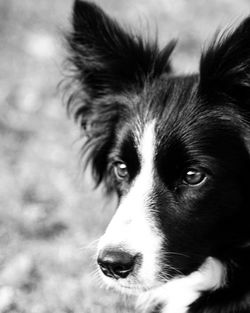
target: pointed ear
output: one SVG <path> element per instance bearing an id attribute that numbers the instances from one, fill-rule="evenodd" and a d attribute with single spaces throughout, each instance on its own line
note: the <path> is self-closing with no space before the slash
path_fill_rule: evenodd
<path id="1" fill-rule="evenodd" d="M 161 51 L 159 51 L 157 44 L 144 42 L 140 37 L 127 33 L 119 26 L 117 22 L 110 18 L 98 7 L 94 4 L 86 1 L 75 0 L 73 11 L 73 30 L 68 39 L 71 52 L 71 59 L 77 70 L 77 77 L 84 85 L 85 90 L 91 98 L 95 98 L 111 92 L 118 93 L 125 89 L 135 88 L 144 84 L 146 79 L 159 75 L 170 70 L 169 61 L 169 57 L 176 43 L 172 42 Z"/>
<path id="2" fill-rule="evenodd" d="M 242 105 L 245 110 L 250 98 L 250 18 L 246 18 L 235 30 L 224 33 L 222 36 L 217 36 L 206 52 L 202 55 L 200 63 L 200 84 L 199 89 L 201 96 L 211 100 L 221 99 L 225 99 L 225 97 L 232 102 Z"/>

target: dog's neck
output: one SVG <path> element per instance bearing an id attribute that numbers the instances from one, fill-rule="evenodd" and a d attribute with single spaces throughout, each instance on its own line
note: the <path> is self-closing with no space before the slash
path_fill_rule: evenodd
<path id="1" fill-rule="evenodd" d="M 208 257 L 199 269 L 187 276 L 178 277 L 173 279 L 160 287 L 156 288 L 155 290 L 147 292 L 139 299 L 140 306 L 143 307 L 152 308 L 159 303 L 162 307 L 162 313 L 185 313 L 189 312 L 189 306 L 198 299 L 199 299 L 203 292 L 212 291 L 219 289 L 226 285 L 226 267 L 221 262 L 214 258 Z"/>

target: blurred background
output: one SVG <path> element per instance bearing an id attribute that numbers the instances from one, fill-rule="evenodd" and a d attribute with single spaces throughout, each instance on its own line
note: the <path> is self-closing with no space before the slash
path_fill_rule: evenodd
<path id="1" fill-rule="evenodd" d="M 114 201 L 105 198 L 100 189 L 94 191 L 90 175 L 84 175 L 81 166 L 79 150 L 81 144 L 77 127 L 67 117 L 63 106 L 62 93 L 57 86 L 64 76 L 63 63 L 67 54 L 63 42 L 63 34 L 70 29 L 70 17 L 73 0 L 0 0 L 0 248 L 0 312 L 37 313 L 95 313 L 134 312 L 132 300 L 122 299 L 114 293 L 101 287 L 100 281 L 96 277 L 94 257 L 96 240 L 103 232 L 114 209 Z M 159 42 L 162 47 L 170 38 L 179 38 L 179 43 L 173 57 L 174 66 L 177 72 L 192 72 L 198 69 L 198 59 L 203 46 L 218 28 L 237 23 L 250 12 L 250 0 L 209 0 L 98 0 L 97 2 L 111 15 L 122 23 L 143 33 L 146 25 L 152 35 L 158 28 Z"/>

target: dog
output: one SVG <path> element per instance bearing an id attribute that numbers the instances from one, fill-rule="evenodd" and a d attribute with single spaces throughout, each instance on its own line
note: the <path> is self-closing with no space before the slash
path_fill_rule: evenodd
<path id="1" fill-rule="evenodd" d="M 250 153 L 250 18 L 246 18 L 240 25 L 216 36 L 200 57 L 199 73 L 190 75 L 175 75 L 171 66 L 171 55 L 177 42 L 173 40 L 161 50 L 155 41 L 146 40 L 124 29 L 100 8 L 91 2 L 76 0 L 73 7 L 72 29 L 67 39 L 72 67 L 73 87 L 68 103 L 69 110 L 80 124 L 85 137 L 83 149 L 87 163 L 91 165 L 97 185 L 103 182 L 108 193 L 116 193 L 119 199 L 117 210 L 99 243 L 97 261 L 100 274 L 107 285 L 128 294 L 138 295 L 139 306 L 146 312 L 157 310 L 164 313 L 250 313 Z"/>

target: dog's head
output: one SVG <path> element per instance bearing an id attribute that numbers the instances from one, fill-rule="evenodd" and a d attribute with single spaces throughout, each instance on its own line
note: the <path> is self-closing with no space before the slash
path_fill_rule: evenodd
<path id="1" fill-rule="evenodd" d="M 96 6 L 87 2 L 75 1 L 73 17 L 73 30 L 69 38 L 69 42 L 75 78 L 79 87 L 70 100 L 69 107 L 80 121 L 86 136 L 84 149 L 93 168 L 93 173 L 98 183 L 105 182 L 108 192 L 116 192 L 119 198 L 118 208 L 99 244 L 98 261 L 103 277 L 108 284 L 128 292 L 147 290 L 178 275 L 187 275 L 199 267 L 208 256 L 214 256 L 222 261 L 227 260 L 235 249 L 245 244 L 249 239 L 250 201 L 249 176 L 250 170 L 248 144 L 250 92 L 250 19 L 246 19 L 237 29 L 217 38 L 201 56 L 200 73 L 196 75 L 174 76 L 171 70 L 169 59 L 175 44 L 171 42 L 160 51 L 156 42 L 150 43 L 133 34 L 125 32 L 119 25 Z"/>

